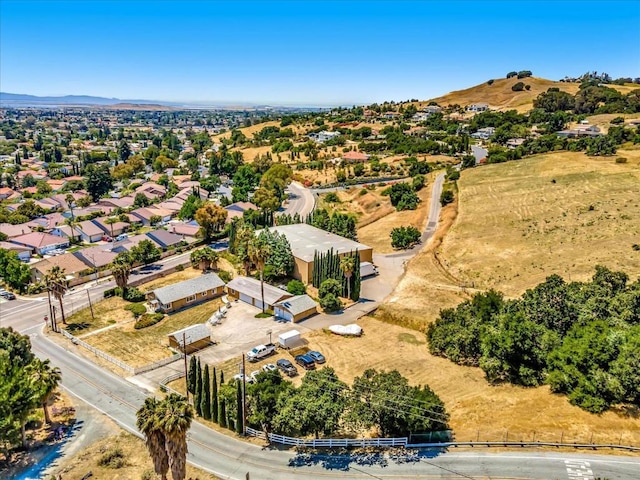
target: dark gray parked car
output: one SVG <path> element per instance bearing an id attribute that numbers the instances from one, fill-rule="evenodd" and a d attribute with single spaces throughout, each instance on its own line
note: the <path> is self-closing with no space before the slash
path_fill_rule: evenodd
<path id="1" fill-rule="evenodd" d="M 294 377 L 298 374 L 298 370 L 297 369 L 289 360 L 285 359 L 279 359 L 276 363 L 277 368 L 290 377 Z"/>

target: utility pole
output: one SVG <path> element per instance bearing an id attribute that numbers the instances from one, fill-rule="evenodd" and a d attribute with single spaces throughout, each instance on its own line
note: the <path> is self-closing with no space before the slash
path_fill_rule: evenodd
<path id="1" fill-rule="evenodd" d="M 242 359 L 242 416 L 242 434 L 246 436 L 246 388 L 245 359 L 245 355 L 243 352 Z"/>
<path id="2" fill-rule="evenodd" d="M 88 289 L 84 290 L 86 291 L 89 304 L 92 317 L 92 319 L 95 319 L 94 313 L 90 296 L 89 291 Z"/>
<path id="3" fill-rule="evenodd" d="M 48 300 L 49 312 L 49 317 L 51 320 L 51 327 L 54 332 L 56 332 L 56 330 L 54 320 L 53 311 L 51 301 L 51 296 L 50 291 L 47 287 Z"/>
<path id="4" fill-rule="evenodd" d="M 183 348 L 184 370 L 185 374 L 186 390 L 186 398 L 187 404 L 189 401 L 188 380 L 188 366 L 187 362 L 186 345 L 186 332 L 183 332 Z"/>

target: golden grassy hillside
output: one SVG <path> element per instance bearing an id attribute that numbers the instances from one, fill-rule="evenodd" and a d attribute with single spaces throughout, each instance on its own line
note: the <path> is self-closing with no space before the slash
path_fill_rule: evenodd
<path id="1" fill-rule="evenodd" d="M 541 93 L 545 92 L 552 86 L 573 95 L 579 90 L 579 83 L 571 83 L 561 82 L 535 77 L 520 79 L 513 77 L 509 79 L 496 79 L 492 85 L 484 83 L 462 90 L 451 92 L 445 95 L 431 100 L 442 106 L 457 104 L 464 106 L 476 103 L 488 103 L 492 109 L 503 110 L 515 109 L 520 112 L 525 112 L 533 108 L 533 100 Z M 511 87 L 519 81 L 531 86 L 530 91 L 513 92 Z M 627 86 L 609 85 L 613 88 L 625 94 L 639 86 Z"/>

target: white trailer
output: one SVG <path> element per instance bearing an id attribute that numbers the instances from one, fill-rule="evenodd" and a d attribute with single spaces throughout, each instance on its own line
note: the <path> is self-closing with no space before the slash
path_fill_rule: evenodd
<path id="1" fill-rule="evenodd" d="M 360 265 L 360 277 L 363 278 L 374 275 L 378 275 L 378 271 L 376 266 L 369 262 L 362 262 Z"/>
<path id="2" fill-rule="evenodd" d="M 282 348 L 289 349 L 298 345 L 301 344 L 301 339 L 300 332 L 296 330 L 290 330 L 279 335 L 278 340 L 279 344 Z"/>

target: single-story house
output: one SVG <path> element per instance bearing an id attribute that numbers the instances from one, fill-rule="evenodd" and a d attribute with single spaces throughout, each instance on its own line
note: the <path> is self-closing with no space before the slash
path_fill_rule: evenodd
<path id="1" fill-rule="evenodd" d="M 476 112 L 483 112 L 488 110 L 490 106 L 486 103 L 473 103 L 475 104 L 468 105 L 466 108 L 467 111 Z"/>
<path id="2" fill-rule="evenodd" d="M 110 246 L 100 245 L 102 246 L 95 246 L 82 249 L 73 253 L 77 258 L 90 267 L 94 267 L 99 269 L 108 266 L 116 257 L 119 252 L 112 251 Z"/>
<path id="3" fill-rule="evenodd" d="M 151 218 L 155 216 L 160 217 L 162 222 L 167 222 L 171 220 L 172 212 L 168 210 L 152 206 L 150 207 L 143 207 L 132 211 L 131 213 L 139 218 L 142 222 L 145 227 L 151 225 Z"/>
<path id="4" fill-rule="evenodd" d="M 196 324 L 172 333 L 168 335 L 170 347 L 188 354 L 206 347 L 211 344 L 210 331 L 206 324 Z"/>
<path id="5" fill-rule="evenodd" d="M 354 151 L 349 151 L 351 152 L 344 153 L 342 157 L 345 162 L 366 162 L 370 157 L 369 155 Z"/>
<path id="6" fill-rule="evenodd" d="M 16 252 L 16 253 L 21 261 L 28 262 L 31 257 L 31 248 L 23 246 L 18 245 L 10 242 L 0 241 L 0 249 L 3 249 Z"/>
<path id="7" fill-rule="evenodd" d="M 105 221 L 109 217 L 99 217 L 90 221 L 101 229 L 104 235 L 115 237 L 127 231 L 129 227 L 129 223 L 125 222 L 117 221 L 115 223 L 111 224 L 106 223 Z"/>
<path id="8" fill-rule="evenodd" d="M 45 229 L 43 230 L 49 232 L 57 226 L 64 225 L 67 219 L 65 216 L 58 212 L 54 212 L 45 215 L 41 217 L 36 218 L 26 223 L 32 230 L 39 229 Z"/>
<path id="9" fill-rule="evenodd" d="M 258 308 L 262 309 L 261 281 L 250 277 L 236 277 L 229 282 L 226 287 L 228 295 Z M 273 309 L 275 304 L 285 299 L 292 297 L 292 295 L 285 291 L 274 286 L 264 283 L 264 301 L 266 309 Z"/>
<path id="10" fill-rule="evenodd" d="M 31 265 L 32 280 L 36 282 L 40 281 L 54 266 L 58 266 L 63 269 L 72 286 L 82 282 L 78 281 L 83 277 L 90 274 L 92 269 L 70 252 L 65 254 L 51 257 L 47 259 L 42 260 Z"/>
<path id="11" fill-rule="evenodd" d="M 169 225 L 169 232 L 178 235 L 187 237 L 196 238 L 200 229 L 199 225 L 193 225 L 185 223 L 173 223 Z"/>
<path id="12" fill-rule="evenodd" d="M 52 250 L 60 248 L 65 248 L 69 246 L 69 239 L 42 232 L 32 232 L 27 234 L 15 237 L 10 239 L 11 242 L 20 245 L 25 246 L 30 248 L 32 252 L 42 255 Z"/>
<path id="13" fill-rule="evenodd" d="M 342 237 L 307 224 L 296 224 L 292 225 L 275 226 L 269 229 L 285 236 L 289 242 L 294 259 L 294 269 L 292 276 L 307 284 L 311 283 L 315 253 L 325 254 L 331 250 L 340 255 L 345 255 L 358 251 L 361 262 L 373 262 L 373 249 L 367 245 Z"/>
<path id="14" fill-rule="evenodd" d="M 80 231 L 81 235 L 82 241 L 90 243 L 94 243 L 100 241 L 105 234 L 105 232 L 97 225 L 89 220 L 78 223 L 76 228 Z"/>
<path id="15" fill-rule="evenodd" d="M 242 218 L 245 211 L 248 210 L 258 210 L 258 207 L 254 204 L 250 202 L 237 202 L 224 207 L 228 213 L 226 223 L 230 223 L 234 218 Z"/>
<path id="16" fill-rule="evenodd" d="M 147 294 L 147 298 L 152 306 L 161 311 L 167 313 L 176 311 L 186 307 L 195 305 L 201 302 L 212 299 L 223 294 L 224 283 L 216 273 L 207 273 L 200 276 L 153 290 Z"/>
<path id="17" fill-rule="evenodd" d="M 7 223 L 0 223 L 0 232 L 7 236 L 9 239 L 30 233 L 33 230 L 26 224 L 19 224 L 15 225 Z"/>
<path id="18" fill-rule="evenodd" d="M 3 187 L 1 188 L 0 189 L 0 200 L 4 200 L 8 199 L 17 193 L 16 191 L 11 188 L 7 187 Z"/>
<path id="19" fill-rule="evenodd" d="M 54 228 L 50 233 L 57 236 L 69 238 L 71 240 L 80 240 L 82 237 L 82 233 L 77 227 L 73 227 L 68 225 L 61 225 Z"/>
<path id="20" fill-rule="evenodd" d="M 317 303 L 309 296 L 305 294 L 291 297 L 276 303 L 274 306 L 274 316 L 291 321 L 295 323 L 307 318 L 317 313 Z"/>
<path id="21" fill-rule="evenodd" d="M 177 235 L 166 230 L 162 229 L 159 229 L 146 233 L 147 237 L 159 245 L 163 250 L 167 250 L 169 248 L 178 246 L 181 242 L 186 241 L 181 235 Z"/>
<path id="22" fill-rule="evenodd" d="M 119 198 L 105 198 L 98 200 L 97 204 L 108 206 L 114 208 L 128 208 L 132 207 L 135 199 L 133 196 L 126 196 Z"/>

